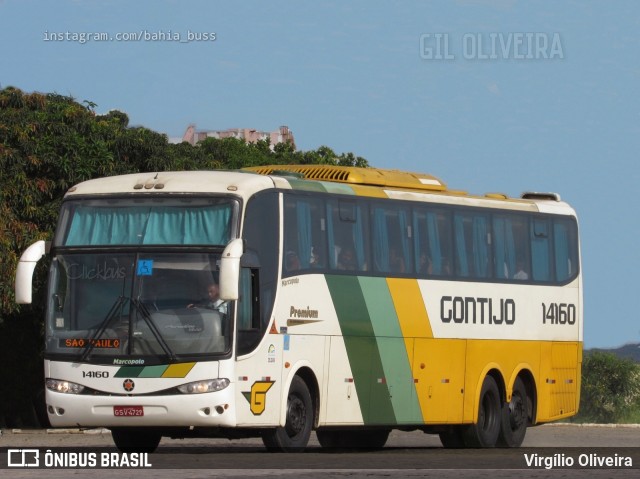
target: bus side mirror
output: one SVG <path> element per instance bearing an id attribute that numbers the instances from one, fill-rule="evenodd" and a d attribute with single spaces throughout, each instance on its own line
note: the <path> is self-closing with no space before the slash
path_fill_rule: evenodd
<path id="1" fill-rule="evenodd" d="M 31 304 L 33 287 L 32 283 L 33 275 L 37 263 L 47 252 L 49 248 L 49 244 L 42 240 L 38 240 L 27 248 L 22 255 L 19 261 L 16 272 L 15 289 L 15 293 L 16 303 L 21 304 Z"/>
<path id="2" fill-rule="evenodd" d="M 224 301 L 231 301 L 239 299 L 239 285 L 240 263 L 244 248 L 244 241 L 241 239 L 234 239 L 225 248 L 222 254 L 220 266 L 219 283 L 220 298 Z"/>

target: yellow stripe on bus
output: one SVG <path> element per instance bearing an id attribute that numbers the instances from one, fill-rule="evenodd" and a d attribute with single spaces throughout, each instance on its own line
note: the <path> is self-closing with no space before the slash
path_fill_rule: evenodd
<path id="1" fill-rule="evenodd" d="M 433 338 L 433 334 L 430 322 L 417 280 L 413 279 L 406 279 L 388 278 L 387 281 L 395 307 L 396 313 L 399 319 L 402 332 L 405 339 L 410 338 Z"/>
<path id="2" fill-rule="evenodd" d="M 195 365 L 195 361 L 190 363 L 183 363 L 170 365 L 161 377 L 165 378 L 183 378 L 187 376 L 187 375 Z"/>
<path id="3" fill-rule="evenodd" d="M 381 198 L 388 198 L 388 195 L 381 189 L 377 187 L 363 186 L 354 184 L 350 185 L 354 192 L 358 196 L 372 197 Z"/>
<path id="4" fill-rule="evenodd" d="M 426 383 L 420 384 L 420 365 L 416 363 L 416 347 L 420 349 L 425 338 L 434 338 L 430 322 L 417 280 L 413 279 L 406 279 L 388 278 L 387 282 L 392 298 L 404 340 L 408 358 L 410 358 L 412 373 L 415 385 L 415 392 L 420 406 L 423 422 L 427 422 L 430 407 L 427 396 Z"/>

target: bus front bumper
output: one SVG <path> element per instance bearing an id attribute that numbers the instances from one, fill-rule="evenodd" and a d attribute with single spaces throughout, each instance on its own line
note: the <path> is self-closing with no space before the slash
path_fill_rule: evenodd
<path id="1" fill-rule="evenodd" d="M 182 427 L 186 426 L 217 427 L 234 427 L 236 423 L 232 384 L 224 390 L 211 393 L 155 396 L 151 395 L 137 396 L 107 396 L 57 393 L 46 389 L 46 401 L 49 420 L 53 427 L 140 427 L 153 426 Z"/>

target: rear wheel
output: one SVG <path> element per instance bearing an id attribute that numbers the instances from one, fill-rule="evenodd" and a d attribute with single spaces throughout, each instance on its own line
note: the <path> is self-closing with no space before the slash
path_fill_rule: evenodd
<path id="1" fill-rule="evenodd" d="M 262 436 L 263 442 L 269 451 L 290 452 L 298 452 L 303 450 L 307 446 L 313 425 L 314 415 L 313 402 L 308 388 L 306 384 L 299 376 L 295 376 L 292 381 L 287 400 L 286 422 L 284 427 L 279 427 L 265 431 Z"/>
<path id="2" fill-rule="evenodd" d="M 111 431 L 113 440 L 118 450 L 127 453 L 135 452 L 144 453 L 153 453 L 157 448 L 162 437 L 160 433 L 152 430 L 147 430 L 143 428 L 113 428 Z"/>
<path id="3" fill-rule="evenodd" d="M 523 442 L 526 432 L 528 421 L 528 399 L 526 389 L 522 380 L 518 377 L 514 384 L 512 394 L 511 401 L 504 404 L 502 409 L 501 428 L 497 444 L 502 447 L 519 447 Z"/>
<path id="4" fill-rule="evenodd" d="M 486 376 L 484 380 L 480 395 L 478 417 L 477 423 L 471 425 L 466 427 L 463 433 L 464 442 L 467 447 L 495 447 L 501 427 L 501 418 L 502 412 L 500 395 L 498 387 L 492 376 Z"/>

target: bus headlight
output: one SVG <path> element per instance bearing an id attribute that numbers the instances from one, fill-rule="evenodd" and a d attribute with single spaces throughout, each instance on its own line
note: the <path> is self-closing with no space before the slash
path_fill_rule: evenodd
<path id="1" fill-rule="evenodd" d="M 184 394 L 194 394 L 207 393 L 219 391 L 227 387 L 230 383 L 229 379 L 223 378 L 218 379 L 204 380 L 185 384 L 177 387 L 180 392 Z"/>
<path id="2" fill-rule="evenodd" d="M 71 382 L 52 379 L 46 379 L 46 387 L 50 390 L 61 393 L 74 394 L 78 394 L 82 393 L 85 388 L 84 386 Z"/>

